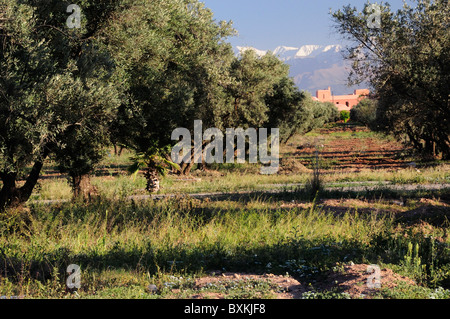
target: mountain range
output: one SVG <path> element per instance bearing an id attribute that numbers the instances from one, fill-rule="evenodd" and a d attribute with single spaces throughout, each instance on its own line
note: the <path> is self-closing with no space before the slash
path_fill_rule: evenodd
<path id="1" fill-rule="evenodd" d="M 367 88 L 366 85 L 347 87 L 347 79 L 351 68 L 350 62 L 345 60 L 343 56 L 343 47 L 340 45 L 306 45 L 298 47 L 279 46 L 271 52 L 290 66 L 290 75 L 294 80 L 299 89 L 309 91 L 314 97 L 317 90 L 331 88 L 334 95 L 352 94 L 355 89 Z M 261 50 L 251 47 L 238 47 L 235 48 L 237 54 L 246 50 L 253 50 L 257 55 L 262 56 L 268 53 L 268 50 Z"/>

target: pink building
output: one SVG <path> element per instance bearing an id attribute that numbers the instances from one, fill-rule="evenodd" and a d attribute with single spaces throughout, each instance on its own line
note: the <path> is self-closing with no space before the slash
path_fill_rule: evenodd
<path id="1" fill-rule="evenodd" d="M 316 99 L 322 102 L 331 102 L 335 104 L 340 111 L 346 110 L 349 111 L 355 106 L 363 99 L 369 96 L 370 92 L 368 89 L 363 89 L 355 90 L 353 94 L 347 95 L 332 95 L 330 86 L 327 90 L 318 90 L 316 93 Z"/>

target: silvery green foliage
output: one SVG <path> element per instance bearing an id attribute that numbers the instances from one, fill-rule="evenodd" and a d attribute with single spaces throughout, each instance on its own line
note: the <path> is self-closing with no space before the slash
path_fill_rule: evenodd
<path id="1" fill-rule="evenodd" d="M 0 60 L 0 172 L 17 172 L 41 155 L 43 145 L 53 137 L 54 131 L 47 119 L 52 117 L 52 111 L 39 105 L 45 100 L 44 87 L 54 73 L 55 66 L 51 59 L 50 50 L 44 40 L 34 38 L 33 31 L 36 26 L 32 18 L 34 13 L 33 8 L 24 4 L 20 5 L 11 0 L 1 0 L 0 7 L 4 8 L 3 15 L 5 19 L 0 28 L 0 39 L 1 43 Z"/>
<path id="2" fill-rule="evenodd" d="M 114 81 L 124 89 L 124 103 L 114 124 L 113 128 L 118 141 L 140 152 L 146 152 L 148 147 L 155 142 L 162 148 L 171 143 L 170 134 L 177 127 L 193 128 L 194 120 L 201 119 L 209 126 L 223 119 L 223 112 L 226 102 L 224 88 L 230 81 L 228 67 L 233 57 L 231 46 L 225 42 L 226 37 L 232 35 L 234 31 L 229 23 L 216 23 L 210 10 L 205 8 L 203 4 L 195 0 L 178 1 L 172 0 L 167 1 L 157 0 L 153 1 L 124 1 L 124 9 L 114 14 L 102 33 L 103 42 L 113 55 L 117 69 L 114 75 Z"/>
<path id="3" fill-rule="evenodd" d="M 116 88 L 108 82 L 113 64 L 107 52 L 101 48 L 92 35 L 101 19 L 98 15 L 105 11 L 93 1 L 82 1 L 86 5 L 91 5 L 80 29 L 69 30 L 64 23 L 67 17 L 64 3 L 55 0 L 49 1 L 38 0 L 34 1 L 0 0 L 0 6 L 3 19 L 0 26 L 0 176 L 5 184 L 0 194 L 0 206 L 10 201 L 9 196 L 13 196 L 20 201 L 27 200 L 27 195 L 21 194 L 21 189 L 15 189 L 15 181 L 19 176 L 25 175 L 25 167 L 31 165 L 37 169 L 26 187 L 28 196 L 36 182 L 42 161 L 50 154 L 64 154 L 60 164 L 68 170 L 73 170 L 77 166 L 88 166 L 97 161 L 101 147 L 106 141 L 107 124 L 119 102 Z M 71 146 L 73 152 L 68 151 Z"/>

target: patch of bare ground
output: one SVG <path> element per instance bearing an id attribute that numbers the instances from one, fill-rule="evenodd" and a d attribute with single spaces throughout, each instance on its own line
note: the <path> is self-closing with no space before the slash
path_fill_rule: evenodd
<path id="1" fill-rule="evenodd" d="M 437 227 L 450 227 L 450 206 L 447 202 L 428 199 L 423 198 L 419 200 L 420 206 L 412 210 L 403 213 L 398 215 L 397 218 L 398 221 L 409 225 L 428 224 Z"/>
<path id="2" fill-rule="evenodd" d="M 199 278 L 196 280 L 194 290 L 196 293 L 186 298 L 189 299 L 222 299 L 226 298 L 225 293 L 205 290 L 205 288 L 211 287 L 211 285 L 230 286 L 239 282 L 256 282 L 269 283 L 271 287 L 271 290 L 263 293 L 265 294 L 260 296 L 265 299 L 268 295 L 275 299 L 299 299 L 306 290 L 299 281 L 291 277 L 271 274 L 265 274 L 261 275 L 242 273 L 223 273 L 217 272 L 210 276 Z M 173 291 L 174 294 L 179 293 L 179 290 Z M 257 294 L 253 297 L 258 298 Z"/>
<path id="3" fill-rule="evenodd" d="M 239 281 L 267 282 L 271 284 L 272 290 L 264 293 L 266 297 L 268 295 L 275 299 L 301 299 L 303 294 L 311 289 L 292 277 L 270 274 L 261 275 L 241 273 L 224 273 L 200 278 L 196 280 L 192 295 L 185 297 L 187 299 L 223 299 L 227 297 L 226 293 L 210 291 L 203 289 L 215 285 L 231 285 Z M 368 272 L 369 265 L 365 264 L 353 264 L 344 266 L 338 271 L 330 271 L 325 278 L 321 282 L 315 283 L 314 287 L 315 291 L 326 291 L 337 290 L 342 293 L 347 293 L 353 299 L 369 299 L 373 298 L 380 288 L 369 288 L 367 284 L 372 273 Z M 397 286 L 400 282 L 404 282 L 409 285 L 416 285 L 415 281 L 407 277 L 398 274 L 387 268 L 383 268 L 380 273 L 381 277 L 381 288 L 392 289 Z M 178 289 L 171 291 L 176 295 L 182 292 Z M 252 297 L 258 298 L 257 294 Z"/>
<path id="4" fill-rule="evenodd" d="M 285 157 L 281 159 L 280 164 L 280 169 L 278 173 L 279 174 L 289 175 L 292 174 L 309 173 L 313 171 L 302 164 L 299 161 L 292 157 Z"/>
<path id="5" fill-rule="evenodd" d="M 379 289 L 394 289 L 400 282 L 404 282 L 409 285 L 416 285 L 415 281 L 407 277 L 398 274 L 387 268 L 382 268 L 380 274 L 381 279 L 380 288 L 369 288 L 368 283 L 373 276 L 373 272 L 368 271 L 370 265 L 364 264 L 353 264 L 351 265 L 345 265 L 340 271 L 330 271 L 326 279 L 321 282 L 315 284 L 315 289 L 320 291 L 325 290 L 329 291 L 336 288 L 341 292 L 349 294 L 350 298 L 354 299 L 358 299 L 362 298 L 367 299 L 372 299 Z"/>

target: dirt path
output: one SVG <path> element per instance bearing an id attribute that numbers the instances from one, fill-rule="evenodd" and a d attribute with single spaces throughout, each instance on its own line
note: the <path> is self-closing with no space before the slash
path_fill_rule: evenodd
<path id="1" fill-rule="evenodd" d="M 156 200 L 160 200 L 166 198 L 181 196 L 185 196 L 199 199 L 206 198 L 223 198 L 234 197 L 243 195 L 258 194 L 263 194 L 267 195 L 285 193 L 295 192 L 294 188 L 304 185 L 302 184 L 276 184 L 272 185 L 263 185 L 267 187 L 271 186 L 277 188 L 259 190 L 232 192 L 211 192 L 188 194 L 190 193 L 180 193 L 145 195 L 136 195 L 128 196 L 127 199 L 132 200 L 147 200 L 151 199 Z M 356 192 L 373 191 L 381 188 L 386 190 L 409 191 L 425 190 L 430 191 L 437 190 L 450 189 L 450 184 L 446 183 L 446 184 L 389 184 L 389 182 L 373 182 L 373 186 L 366 185 L 362 186 L 343 186 L 325 187 L 326 191 Z M 29 202 L 40 204 L 55 204 L 67 202 L 69 200 L 36 200 Z M 344 184 L 350 184 L 354 185 L 361 184 L 367 184 L 371 182 L 352 182 Z"/>

